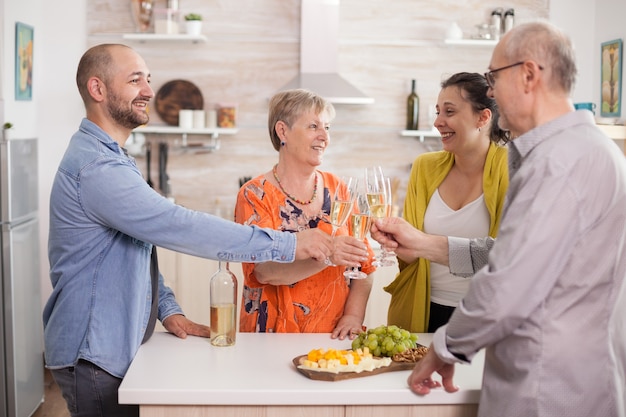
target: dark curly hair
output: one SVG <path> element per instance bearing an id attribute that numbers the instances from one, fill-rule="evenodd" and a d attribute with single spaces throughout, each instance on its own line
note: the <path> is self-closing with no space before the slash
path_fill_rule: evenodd
<path id="1" fill-rule="evenodd" d="M 455 86 L 465 93 L 463 96 L 471 105 L 475 112 L 479 112 L 485 109 L 489 109 L 492 114 L 492 118 L 490 136 L 490 140 L 495 143 L 500 144 L 507 143 L 510 139 L 510 132 L 502 129 L 498 126 L 498 122 L 499 116 L 498 107 L 495 100 L 487 95 L 488 85 L 483 75 L 476 73 L 461 72 L 453 75 L 448 78 L 441 83 L 441 87 L 444 88 Z"/>

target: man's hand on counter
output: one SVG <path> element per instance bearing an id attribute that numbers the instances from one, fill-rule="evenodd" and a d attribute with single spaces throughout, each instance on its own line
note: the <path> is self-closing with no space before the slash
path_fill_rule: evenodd
<path id="1" fill-rule="evenodd" d="M 426 355 L 416 365 L 407 381 L 410 389 L 416 394 L 421 395 L 429 394 L 431 389 L 443 386 L 447 392 L 455 392 L 460 388 L 454 384 L 453 379 L 455 369 L 454 364 L 448 364 L 441 360 L 437 355 L 432 345 L 431 345 Z M 442 376 L 442 383 L 432 379 L 432 374 L 436 372 Z"/>
<path id="2" fill-rule="evenodd" d="M 296 240 L 297 238 L 295 260 L 311 259 L 322 262 L 332 255 L 334 248 L 331 236 L 317 228 L 312 228 L 296 233 Z"/>
<path id="3" fill-rule="evenodd" d="M 179 314 L 175 314 L 166 318 L 162 323 L 166 330 L 180 338 L 184 339 L 189 335 L 210 338 L 210 328 L 207 326 L 193 322 L 183 315 Z"/>

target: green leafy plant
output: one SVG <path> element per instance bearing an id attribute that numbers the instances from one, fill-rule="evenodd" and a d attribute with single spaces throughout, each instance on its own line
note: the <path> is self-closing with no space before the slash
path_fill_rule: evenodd
<path id="1" fill-rule="evenodd" d="M 9 122 L 7 122 L 3 124 L 3 130 L 11 129 L 13 126 L 13 124 Z"/>
<path id="2" fill-rule="evenodd" d="M 184 16 L 184 17 L 186 21 L 200 21 L 202 20 L 202 16 L 199 14 L 194 13 L 190 13 Z"/>

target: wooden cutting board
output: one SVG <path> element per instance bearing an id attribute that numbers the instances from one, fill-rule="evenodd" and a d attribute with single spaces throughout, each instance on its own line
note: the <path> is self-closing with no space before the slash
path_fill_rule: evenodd
<path id="1" fill-rule="evenodd" d="M 416 363 L 412 362 L 393 362 L 388 366 L 375 369 L 371 371 L 353 372 L 344 372 L 336 373 L 316 371 L 306 369 L 298 368 L 301 358 L 306 358 L 308 355 L 301 355 L 293 359 L 293 364 L 299 372 L 310 379 L 324 381 L 335 381 L 344 380 L 375 375 L 387 372 L 410 370 L 414 368 Z"/>
<path id="2" fill-rule="evenodd" d="M 158 91 L 155 98 L 155 102 L 156 112 L 164 122 L 170 125 L 178 126 L 179 122 L 179 113 L 180 109 L 200 110 L 204 108 L 203 96 L 200 90 L 196 85 L 189 81 L 180 79 L 170 81 L 164 84 Z"/>

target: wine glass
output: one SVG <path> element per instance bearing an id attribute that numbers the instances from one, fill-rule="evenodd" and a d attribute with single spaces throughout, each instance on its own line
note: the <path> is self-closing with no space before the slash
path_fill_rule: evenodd
<path id="1" fill-rule="evenodd" d="M 334 238 L 338 229 L 344 226 L 352 210 L 357 190 L 358 180 L 352 177 L 342 177 L 340 182 L 337 186 L 335 190 L 331 204 L 330 215 L 330 221 L 332 228 L 331 238 L 332 236 Z M 328 257 L 324 263 L 329 266 L 334 266 Z"/>
<path id="2" fill-rule="evenodd" d="M 381 166 L 371 168 L 367 168 L 365 176 L 367 199 L 372 220 L 384 218 L 389 216 L 391 211 L 391 190 L 389 178 L 384 177 Z M 395 264 L 394 260 L 389 257 L 390 254 L 384 246 L 381 246 L 381 252 L 374 262 L 373 266 L 390 266 Z"/>
<path id="3" fill-rule="evenodd" d="M 385 217 L 390 217 L 392 210 L 392 199 L 391 182 L 389 177 L 385 177 L 384 180 L 385 192 L 384 190 L 385 198 Z M 395 259 L 396 253 L 392 250 L 390 250 L 384 246 L 381 246 L 381 266 L 390 266 L 395 265 Z"/>
<path id="4" fill-rule="evenodd" d="M 350 216 L 349 226 L 350 234 L 357 239 L 364 240 L 371 226 L 371 220 L 366 194 L 359 193 L 356 198 L 356 202 L 354 211 Z M 344 276 L 349 279 L 366 279 L 368 275 L 360 271 L 356 266 L 348 269 L 344 272 Z"/>

